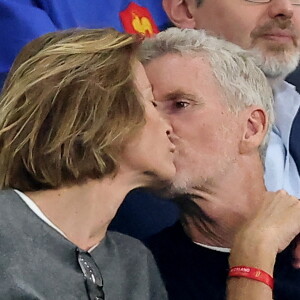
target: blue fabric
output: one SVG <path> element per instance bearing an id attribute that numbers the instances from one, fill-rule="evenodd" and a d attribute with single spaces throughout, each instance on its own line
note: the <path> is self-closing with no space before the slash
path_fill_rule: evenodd
<path id="1" fill-rule="evenodd" d="M 163 229 L 175 223 L 179 216 L 179 208 L 170 200 L 159 198 L 148 192 L 138 188 L 130 193 L 120 207 L 118 212 L 115 218 L 110 225 L 109 229 L 123 233 L 132 236 L 141 240 L 144 240 L 153 235 L 159 232 Z"/>
<path id="2" fill-rule="evenodd" d="M 292 84 L 296 87 L 296 89 L 300 94 L 300 66 L 298 66 L 296 70 L 287 76 L 286 81 Z"/>
<path id="3" fill-rule="evenodd" d="M 283 81 L 277 81 L 272 83 L 272 86 L 275 98 L 274 108 L 275 114 L 275 123 L 272 129 L 268 146 L 266 153 L 265 164 L 265 182 L 266 186 L 269 191 L 276 191 L 280 189 L 284 189 L 290 194 L 296 197 L 300 198 L 300 178 L 295 160 L 290 150 L 291 133 L 292 125 L 300 105 L 300 95 L 295 89 L 295 87 Z"/>
<path id="4" fill-rule="evenodd" d="M 168 19 L 161 6 L 161 1 L 143 0 L 137 0 L 133 1 L 127 0 L 113 0 L 111 1 L 103 0 L 23 0 L 0 0 L 0 41 L 0 85 L 7 74 L 14 59 L 18 53 L 25 44 L 43 34 L 61 29 L 66 29 L 75 27 L 94 28 L 113 27 L 120 31 L 124 31 L 121 21 L 119 17 L 119 12 L 125 10 L 131 1 L 148 9 L 160 30 L 165 29 L 168 25 Z"/>
<path id="5" fill-rule="evenodd" d="M 300 177 L 300 109 L 299 109 L 293 122 L 290 137 L 290 152 L 297 166 L 299 175 Z"/>
<path id="6" fill-rule="evenodd" d="M 298 172 L 300 177 L 300 109 L 299 109 L 292 126 L 290 137 L 290 152 L 297 166 Z M 300 66 L 298 66 L 296 70 L 288 76 L 286 80 L 291 83 L 295 86 L 299 94 L 300 92 Z"/>

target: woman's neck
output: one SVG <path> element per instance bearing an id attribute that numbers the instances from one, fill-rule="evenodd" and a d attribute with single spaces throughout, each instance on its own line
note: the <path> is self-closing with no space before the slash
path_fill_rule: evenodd
<path id="1" fill-rule="evenodd" d="M 51 190 L 28 192 L 24 193 L 31 198 L 50 221 L 61 230 L 70 241 L 82 249 L 87 250 L 100 242 L 104 238 L 109 224 L 126 195 L 132 188 L 127 182 L 118 176 L 111 178 L 107 177 L 100 180 L 91 180 L 83 184 L 60 188 L 55 190 Z"/>

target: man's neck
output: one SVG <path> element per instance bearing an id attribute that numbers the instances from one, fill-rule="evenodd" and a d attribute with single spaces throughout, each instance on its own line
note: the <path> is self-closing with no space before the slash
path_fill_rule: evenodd
<path id="1" fill-rule="evenodd" d="M 214 224 L 207 225 L 210 232 L 204 231 L 198 228 L 202 225 L 189 217 L 185 230 L 192 240 L 206 245 L 230 248 L 237 230 L 242 224 L 248 220 L 249 216 L 255 212 L 257 205 L 266 191 L 263 178 L 263 168 L 260 162 L 250 164 L 243 164 L 243 166 L 229 172 L 224 177 L 213 184 L 203 186 L 201 189 L 193 190 L 192 194 L 199 196 L 194 200 L 207 216 L 213 220 Z"/>

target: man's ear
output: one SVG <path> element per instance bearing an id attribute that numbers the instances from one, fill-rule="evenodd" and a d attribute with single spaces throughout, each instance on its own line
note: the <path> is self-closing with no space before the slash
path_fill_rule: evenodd
<path id="1" fill-rule="evenodd" d="M 243 127 L 243 132 L 240 143 L 240 154 L 246 154 L 257 150 L 261 144 L 264 138 L 267 131 L 268 125 L 268 117 L 265 111 L 261 107 L 255 106 L 249 106 L 245 111 L 241 112 L 244 116 L 245 121 Z"/>
<path id="2" fill-rule="evenodd" d="M 193 16 L 193 12 L 194 12 L 196 8 L 196 4 L 195 0 L 164 0 L 162 1 L 163 7 L 164 9 L 172 23 L 177 27 L 182 28 L 191 28 L 191 29 L 195 28 L 195 21 Z"/>

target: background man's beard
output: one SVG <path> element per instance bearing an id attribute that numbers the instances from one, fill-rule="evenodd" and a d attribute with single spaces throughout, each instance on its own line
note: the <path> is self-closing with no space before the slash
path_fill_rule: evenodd
<path id="1" fill-rule="evenodd" d="M 249 49 L 252 53 L 255 59 L 257 64 L 267 77 L 272 79 L 281 78 L 285 78 L 287 75 L 295 70 L 299 62 L 300 55 L 300 51 L 298 43 L 299 33 L 295 31 L 295 29 L 290 19 L 283 17 L 279 17 L 275 19 L 268 22 L 262 26 L 255 29 L 251 34 L 253 44 Z M 262 49 L 256 45 L 256 41 L 278 29 L 287 31 L 290 33 L 293 45 L 291 49 L 288 45 L 272 45 L 267 46 L 267 49 Z"/>
<path id="2" fill-rule="evenodd" d="M 272 79 L 279 78 L 284 78 L 296 69 L 298 65 L 300 57 L 300 52 L 289 53 L 285 50 L 278 51 L 278 55 L 264 55 L 260 50 L 254 49 L 250 52 L 252 52 L 255 59 L 257 65 L 264 73 L 267 77 Z"/>

